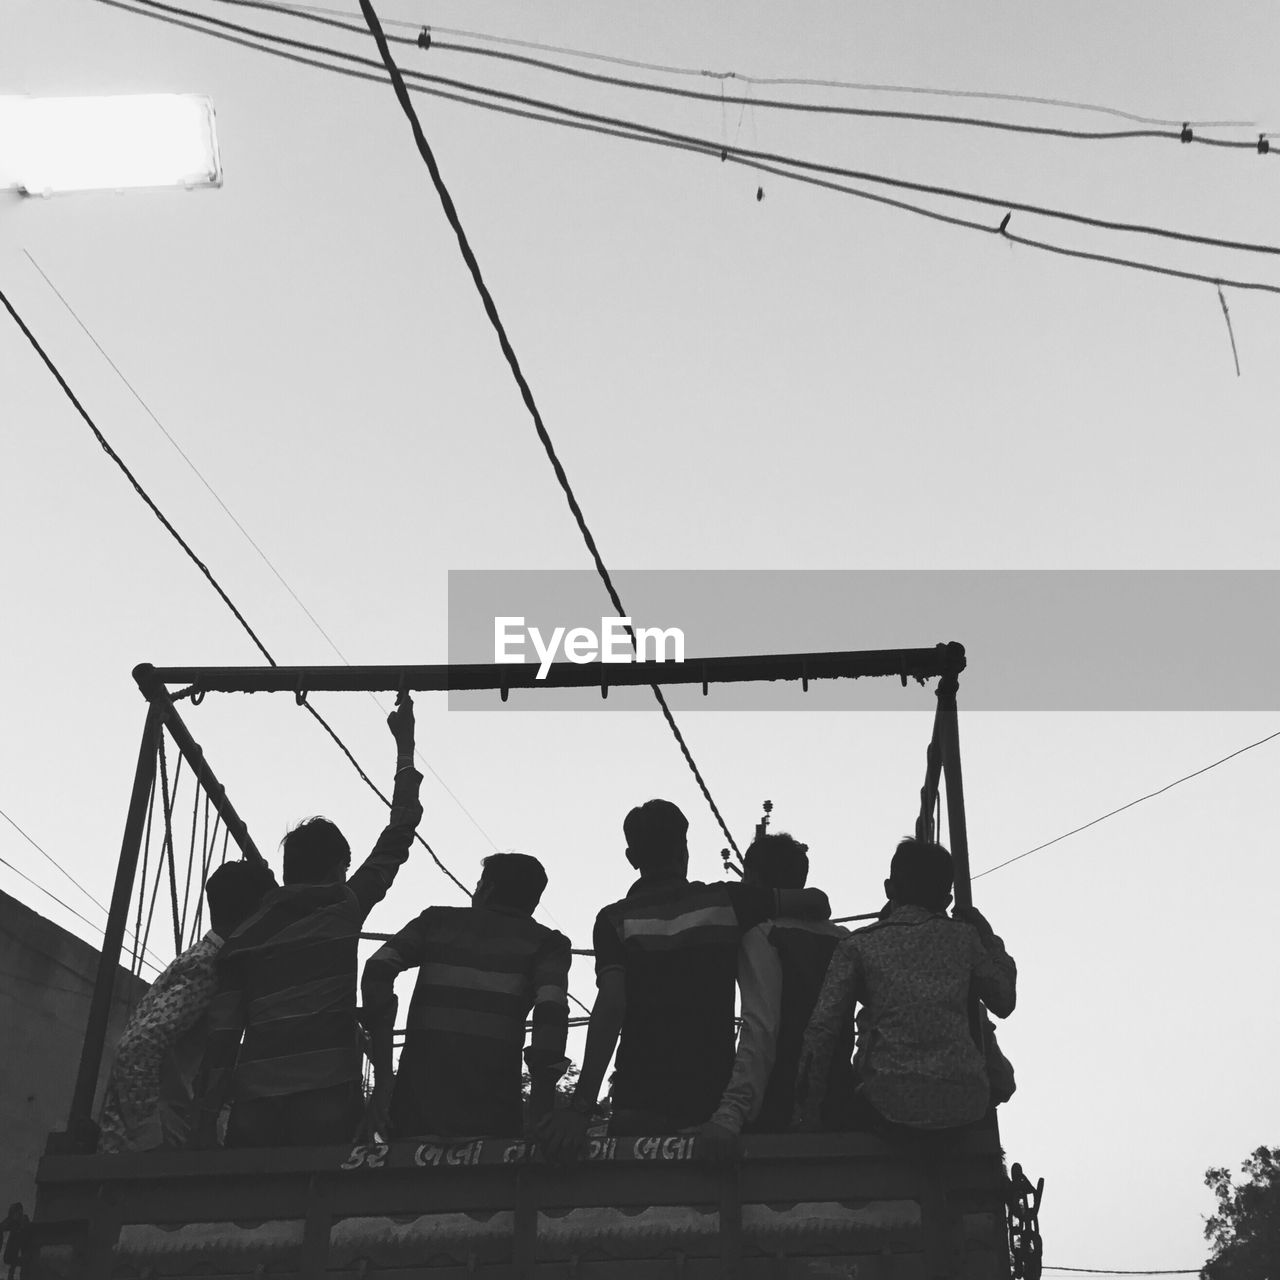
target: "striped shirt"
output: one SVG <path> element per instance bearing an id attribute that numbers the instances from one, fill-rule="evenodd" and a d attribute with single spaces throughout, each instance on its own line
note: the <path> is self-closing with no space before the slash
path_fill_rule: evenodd
<path id="1" fill-rule="evenodd" d="M 523 1130 L 521 1053 L 530 1009 L 533 1020 L 531 1043 L 524 1056 L 531 1070 L 553 1066 L 563 1061 L 567 1034 L 567 985 L 571 954 L 569 938 L 532 920 L 527 914 L 489 906 L 429 908 L 401 930 L 366 962 L 362 985 L 366 1021 L 395 1016 L 394 976 L 413 966 L 419 969 L 406 1026 L 406 1037 L 392 1094 L 390 1117 L 394 1132 L 399 1135 L 517 1135 Z"/>
<path id="2" fill-rule="evenodd" d="M 597 976 L 616 968 L 625 972 L 626 1006 L 612 1097 L 614 1109 L 657 1111 L 684 1125 L 700 1123 L 713 1114 L 733 1067 L 735 992 L 739 945 L 744 933 L 777 911 L 777 895 L 773 890 L 736 883 L 699 883 L 680 878 L 657 881 L 638 880 L 624 899 L 601 910 L 593 934 Z"/>
<path id="3" fill-rule="evenodd" d="M 921 1129 L 958 1127 L 981 1119 L 990 1104 L 989 1082 L 983 1057 L 970 1030 L 968 1004 L 971 992 L 1000 1018 L 1011 1014 L 1016 1000 L 1016 966 L 994 933 L 984 942 L 976 927 L 915 905 L 896 907 L 883 921 L 858 931 L 837 946 L 805 1037 L 797 1098 L 808 1120 L 825 1090 L 826 1072 L 836 1045 L 847 1031 L 855 1003 L 864 1006 L 858 1020 L 858 1051 L 854 1067 L 862 1094 L 881 1116 L 893 1122 Z"/>
<path id="4" fill-rule="evenodd" d="M 356 1005 L 358 937 L 369 911 L 384 897 L 406 857 L 422 812 L 417 796 L 423 776 L 413 768 L 397 772 L 390 819 L 369 856 L 344 883 L 288 884 L 267 894 L 260 907 L 227 942 L 218 959 L 219 987 L 209 1014 L 209 1036 L 204 1065 L 207 1093 L 220 1097 L 224 1073 L 234 1066 L 233 1101 L 293 1094 L 359 1081 L 363 1072 Z"/>

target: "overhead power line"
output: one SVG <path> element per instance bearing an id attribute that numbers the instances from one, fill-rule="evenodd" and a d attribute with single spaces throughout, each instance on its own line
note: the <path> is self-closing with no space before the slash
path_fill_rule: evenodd
<path id="1" fill-rule="evenodd" d="M 476 31 L 384 18 L 383 26 L 401 29 L 437 33 L 517 48 L 526 48 L 558 55 L 677 76 L 736 81 L 750 85 L 830 88 L 849 91 L 931 96 L 961 100 L 986 100 L 1042 106 L 1106 115 L 1143 124 L 1173 126 L 1188 124 L 1194 128 L 1252 128 L 1256 122 L 1237 120 L 1184 120 L 1143 115 L 1111 106 L 1059 98 L 1004 92 L 960 90 L 806 77 L 759 76 L 732 70 L 714 70 L 671 65 Z M 356 16 L 348 11 L 299 3 L 267 3 L 263 0 L 218 0 L 223 3 L 265 8 L 296 15 L 321 15 L 339 19 Z"/>
<path id="2" fill-rule="evenodd" d="M 1183 243 L 1273 256 L 1280 255 L 1280 246 L 1201 235 L 1153 225 L 1122 222 L 979 193 L 918 182 L 780 154 L 726 146 L 712 139 L 675 132 L 628 119 L 578 110 L 565 105 L 455 79 L 410 71 L 416 91 L 514 116 L 690 151 L 893 207 L 989 234 L 999 233 L 1016 243 L 1051 253 L 1233 288 L 1280 292 L 1280 285 L 1166 267 L 1119 256 L 1079 250 L 1009 233 L 1007 223 L 994 227 L 812 176 L 851 179 L 960 202 L 975 203 L 1010 213 L 1019 212 L 1089 227 Z M 327 62 L 253 42 L 258 39 L 368 67 L 379 67 L 374 60 L 162 4 L 159 0 L 97 0 L 112 7 L 165 22 L 304 65 L 363 80 L 384 82 L 385 76 Z"/>
<path id="3" fill-rule="evenodd" d="M 548 459 L 616 613 L 621 618 L 629 617 L 613 582 L 550 437 L 532 391 L 516 355 L 436 161 L 370 0 L 360 0 L 361 7 L 412 133 L 488 317 Z M 734 854 L 741 858 L 740 851 L 677 724 L 661 688 L 656 684 L 650 686 L 671 733 Z M 625 628 L 634 648 L 637 642 L 634 631 L 628 622 Z"/>
<path id="4" fill-rule="evenodd" d="M 1116 130 L 1083 130 L 969 116 L 949 115 L 762 97 L 725 95 L 723 78 L 718 92 L 632 79 L 587 70 L 530 55 L 439 40 L 437 33 L 443 29 L 423 26 L 417 37 L 387 36 L 389 43 L 504 61 L 606 86 L 727 106 L 786 112 L 924 123 L 1079 141 L 1159 140 L 1245 150 L 1269 155 L 1270 148 L 1259 148 L 1256 140 L 1222 139 L 1197 135 L 1189 122 L 1169 122 L 1166 127 Z M 272 13 L 281 13 L 352 34 L 367 35 L 365 27 L 271 0 L 215 0 L 220 4 Z"/>
<path id="5" fill-rule="evenodd" d="M 1114 809 L 1055 838 L 973 875 L 975 880 L 1007 866 L 1092 827 L 1147 800 L 1154 798 L 1231 760 L 1246 752 L 1256 748 L 1280 737 L 1280 730 L 1246 745 L 1207 765 Z"/>
<path id="6" fill-rule="evenodd" d="M 1110 1276 L 1127 1275 L 1157 1276 L 1166 1275 L 1201 1275 L 1202 1268 L 1163 1270 L 1139 1270 L 1107 1269 L 1054 1266 L 1043 1264 L 1041 1269 L 1048 1271 L 1094 1274 Z"/>
<path id="7" fill-rule="evenodd" d="M 136 401 L 258 556 L 299 607 L 335 655 L 346 665 L 350 665 L 349 660 L 262 548 L 226 504 L 201 471 L 130 381 L 74 308 L 29 251 L 24 249 L 25 256 Z M 496 844 L 474 816 L 415 744 L 415 756 L 491 846 L 496 849 Z M 369 695 L 384 716 L 388 710 L 374 692 Z"/>
<path id="8" fill-rule="evenodd" d="M 61 373 L 3 291 L 0 289 L 0 301 L 13 319 L 107 454 L 129 481 L 143 501 L 200 571 L 229 609 L 271 666 L 278 664 L 223 588 L 181 535 L 162 512 L 94 422 Z M 372 780 L 330 724 L 309 702 L 305 700 L 301 703 L 339 748 L 372 791 L 389 807 L 391 802 Z M 415 837 L 426 849 L 438 868 L 470 899 L 470 892 L 442 861 L 424 837 L 415 832 Z"/>

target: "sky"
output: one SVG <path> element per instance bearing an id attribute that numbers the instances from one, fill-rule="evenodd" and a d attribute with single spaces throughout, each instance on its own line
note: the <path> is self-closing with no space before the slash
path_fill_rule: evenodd
<path id="1" fill-rule="evenodd" d="M 1240 375 L 1215 287 L 1050 254 L 702 156 L 548 126 L 421 96 L 414 98 L 477 256 L 604 559 L 615 570 L 1275 570 L 1279 297 L 1227 288 Z M 221 189 L 0 199 L 0 284 L 111 442 L 282 663 L 339 661 L 299 601 L 352 663 L 446 662 L 449 571 L 591 567 L 390 89 L 294 65 L 87 0 L 7 0 L 0 76 L 3 94 L 202 93 L 215 103 L 225 177 Z M 1020 1005 L 999 1031 L 1019 1084 L 1000 1121 L 1008 1156 L 1047 1181 L 1041 1221 L 1050 1266 L 1189 1269 L 1204 1261 L 1205 1171 L 1280 1140 L 1273 982 L 1275 742 L 975 882 L 974 897 L 1020 965 Z M 231 615 L 111 464 L 9 317 L 0 317 L 4 467 L 0 467 L 1 809 L 101 901 L 108 900 L 144 712 L 133 665 L 253 664 L 261 659 Z M 1171 119 L 1257 122 L 1212 135 L 1247 139 L 1280 126 L 1275 12 L 1265 5 L 928 3 L 623 5 L 387 0 L 382 16 L 685 68 L 1056 98 Z M 1088 142 L 664 98 L 440 49 L 397 49 L 405 64 L 742 146 L 1123 221 L 1272 244 L 1280 165 L 1275 156 L 1149 140 Z M 541 917 L 587 946 L 594 912 L 627 889 L 620 820 L 635 802 L 668 795 L 691 816 L 692 873 L 716 879 L 722 838 L 658 714 L 449 710 L 441 694 L 418 699 L 427 839 L 466 884 L 495 847 L 536 853 L 551 874 Z M 740 843 L 771 798 L 775 824 L 810 843 L 813 876 L 841 914 L 877 909 L 892 844 L 914 821 L 932 700 L 916 690 L 901 710 L 682 712 L 687 740 Z M 968 711 L 959 700 L 973 870 L 978 873 L 1279 730 L 1280 711 Z M 298 819 L 321 810 L 367 846 L 383 821 L 379 804 L 290 697 L 209 697 L 183 714 L 265 852 Z M 1280 284 L 1275 257 L 1108 232 L 1015 212 L 1009 229 L 1025 236 L 1222 277 Z M 1115 116 L 1007 101 L 751 84 L 778 97 L 1096 129 L 1120 127 Z M 0 887 L 95 943 L 100 936 L 15 873 L 15 867 L 100 924 L 103 914 L 2 821 Z M 395 755 L 379 711 L 364 694 L 313 698 L 376 778 L 388 785 Z M 390 932 L 430 903 L 462 900 L 419 847 L 369 927 Z M 785 644 L 786 606 L 767 594 L 720 617 L 742 654 Z M 309 24 L 195 0 L 200 11 L 374 56 L 370 42 Z M 900 643 L 893 622 L 854 602 L 821 650 Z M 735 94 L 746 82 L 633 71 L 645 78 Z M 172 438 L 134 398 L 43 276 L 56 287 Z M 933 200 L 930 207 L 997 225 L 1003 213 Z M 578 958 L 570 987 L 590 1004 L 590 961 Z M 967 639 L 943 622 L 910 644 Z M 1231 663 L 1229 639 L 1203 660 Z"/>

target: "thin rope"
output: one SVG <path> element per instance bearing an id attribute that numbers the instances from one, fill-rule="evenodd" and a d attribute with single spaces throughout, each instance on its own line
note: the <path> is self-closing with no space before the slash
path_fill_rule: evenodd
<path id="1" fill-rule="evenodd" d="M 1280 737 L 1280 730 L 1254 741 L 1207 765 L 1173 781 L 1158 789 L 1148 793 L 1063 834 L 972 876 L 975 880 L 1003 868 L 1092 827 L 1147 800 L 1154 798 L 1227 762 L 1246 752 L 1261 746 Z"/>
<path id="2" fill-rule="evenodd" d="M 451 196 L 447 188 L 370 0 L 360 0 L 361 8 L 393 85 L 398 101 L 408 120 L 420 154 L 424 161 L 483 305 L 557 479 L 618 616 L 629 617 L 623 605 L 560 461 L 491 295 L 486 285 Z M 694 759 L 659 686 L 655 684 L 651 688 L 662 712 L 695 779 L 735 854 L 741 857 L 736 843 Z M 639 652 L 634 631 L 628 623 L 626 630 L 633 647 Z"/>

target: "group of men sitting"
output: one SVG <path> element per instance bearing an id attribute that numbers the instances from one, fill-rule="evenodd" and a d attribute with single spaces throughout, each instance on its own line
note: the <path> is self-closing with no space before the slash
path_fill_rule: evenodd
<path id="1" fill-rule="evenodd" d="M 391 818 L 367 859 L 349 876 L 350 847 L 336 826 L 321 817 L 302 823 L 283 840 L 283 886 L 258 862 L 227 863 L 207 881 L 212 931 L 168 966 L 138 1005 L 118 1045 L 100 1123 L 100 1152 L 172 1147 L 338 1144 L 364 1137 L 516 1135 L 530 1126 L 552 1159 L 572 1159 L 584 1150 L 606 1071 L 617 1050 L 609 1122 L 611 1134 L 700 1133 L 704 1152 L 726 1154 L 743 1131 L 777 1132 L 795 1128 L 947 1129 L 980 1123 L 1008 1092 L 989 1070 L 975 1000 L 1002 1018 L 1014 1009 L 1016 967 L 986 921 L 972 908 L 946 915 L 952 888 L 951 856 L 940 845 L 908 839 L 898 846 L 885 887 L 889 901 L 875 924 L 852 933 L 832 923 L 826 894 L 807 887 L 807 847 L 785 834 L 760 836 L 746 852 L 742 882 L 689 882 L 686 818 L 673 803 L 652 799 L 625 818 L 626 858 L 639 876 L 624 898 L 598 912 L 593 939 L 598 990 L 577 1085 L 567 1106 L 553 1104 L 567 1061 L 569 939 L 532 919 L 548 879 L 538 860 L 516 852 L 489 856 L 469 907 L 429 907 L 375 952 L 365 966 L 357 1008 L 357 946 L 364 921 L 404 864 L 420 817 L 412 700 L 403 693 L 387 721 L 398 747 Z M 418 969 L 398 1070 L 392 1066 L 397 974 Z M 374 1089 L 364 1098 L 363 1053 L 374 1063 Z M 741 1030 L 735 1039 L 735 991 L 741 994 Z"/>

